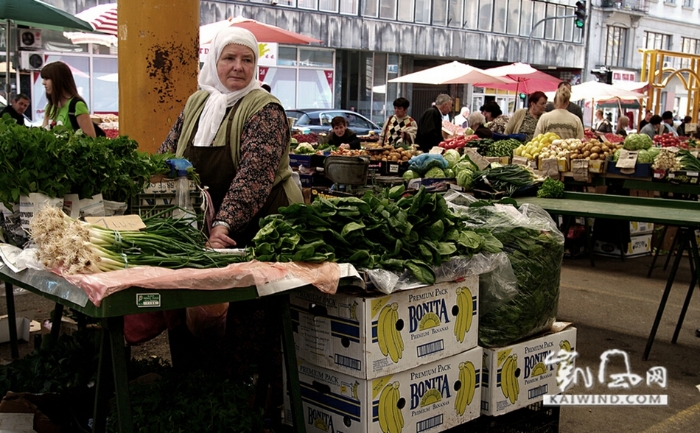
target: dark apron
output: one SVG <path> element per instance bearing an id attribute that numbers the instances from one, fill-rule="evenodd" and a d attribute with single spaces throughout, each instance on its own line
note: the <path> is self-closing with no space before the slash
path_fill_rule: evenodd
<path id="1" fill-rule="evenodd" d="M 240 105 L 240 101 L 232 107 L 226 126 L 226 141 L 225 146 L 211 146 L 201 147 L 192 145 L 198 128 L 199 119 L 192 134 L 192 139 L 188 144 L 184 152 L 183 157 L 189 160 L 198 174 L 202 184 L 208 187 L 208 191 L 211 197 L 215 213 L 218 212 L 236 174 L 236 170 L 231 157 L 231 147 L 230 140 L 233 118 Z M 277 213 L 280 207 L 288 206 L 289 202 L 281 182 L 273 187 L 266 201 L 261 208 L 245 226 L 234 232 L 229 233 L 230 237 L 236 241 L 236 247 L 241 248 L 247 246 L 258 231 L 260 218 L 270 214 Z"/>

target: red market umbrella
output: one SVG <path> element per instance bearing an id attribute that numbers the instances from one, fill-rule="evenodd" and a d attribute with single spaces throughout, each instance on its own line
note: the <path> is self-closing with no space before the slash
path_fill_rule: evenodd
<path id="1" fill-rule="evenodd" d="M 200 27 L 200 47 L 211 43 L 214 37 L 221 29 L 233 26 L 247 29 L 254 35 L 259 42 L 290 44 L 302 44 L 319 43 L 322 41 L 272 25 L 263 23 L 255 20 L 238 16 L 213 23 L 204 25 Z"/>
<path id="2" fill-rule="evenodd" d="M 561 80 L 544 72 L 538 70 L 525 63 L 516 62 L 512 64 L 488 69 L 484 70 L 491 75 L 499 77 L 506 77 L 512 80 L 514 83 L 506 84 L 494 84 L 484 83 L 474 84 L 477 86 L 525 93 L 530 94 L 536 91 L 542 91 L 544 92 L 556 90 Z"/>
<path id="3" fill-rule="evenodd" d="M 106 45 L 106 46 L 117 45 L 117 3 L 109 3 L 96 6 L 85 10 L 75 15 L 77 17 L 89 23 L 97 33 L 71 32 L 64 32 L 64 37 L 70 39 L 72 43 L 76 44 L 85 43 L 92 43 Z"/>

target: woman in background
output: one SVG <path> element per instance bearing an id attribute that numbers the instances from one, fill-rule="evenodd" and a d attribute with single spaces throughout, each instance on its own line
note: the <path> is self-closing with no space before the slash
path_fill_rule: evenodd
<path id="1" fill-rule="evenodd" d="M 555 109 L 550 112 L 542 114 L 539 119 L 534 134 L 536 136 L 543 133 L 552 132 L 556 134 L 562 139 L 571 138 L 584 138 L 583 127 L 581 120 L 575 115 L 570 113 L 568 110 L 571 94 L 570 90 L 565 86 L 561 86 L 556 92 L 554 99 L 554 105 Z"/>
<path id="2" fill-rule="evenodd" d="M 516 111 L 510 119 L 505 129 L 505 135 L 520 133 L 526 135 L 526 141 L 532 140 L 534 132 L 536 128 L 539 117 L 545 112 L 547 101 L 547 96 L 542 91 L 537 91 L 528 96 L 528 108 L 524 108 Z"/>
<path id="3" fill-rule="evenodd" d="M 629 118 L 626 116 L 621 116 L 618 120 L 617 129 L 615 133 L 615 134 L 620 135 L 625 137 L 627 136 L 627 132 L 626 130 L 629 124 Z"/>
<path id="4" fill-rule="evenodd" d="M 45 108 L 45 114 L 42 126 L 48 129 L 58 125 L 62 125 L 69 129 L 74 130 L 69 115 L 69 107 L 70 103 L 73 99 L 77 99 L 75 106 L 75 113 L 70 114 L 74 115 L 80 128 L 87 136 L 96 137 L 94 125 L 90 117 L 88 108 L 84 100 L 78 93 L 72 72 L 67 64 L 59 61 L 47 64 L 42 69 L 40 73 L 48 102 Z"/>

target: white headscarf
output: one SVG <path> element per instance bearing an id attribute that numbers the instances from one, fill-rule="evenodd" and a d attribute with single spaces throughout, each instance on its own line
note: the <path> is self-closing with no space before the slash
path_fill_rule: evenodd
<path id="1" fill-rule="evenodd" d="M 254 35 L 248 30 L 235 27 L 228 27 L 218 32 L 212 41 L 210 51 L 199 74 L 198 83 L 202 90 L 207 91 L 210 95 L 206 102 L 199 121 L 199 126 L 194 139 L 194 146 L 210 146 L 218 131 L 226 112 L 227 107 L 231 107 L 239 100 L 252 91 L 260 88 L 259 81 L 253 78 L 245 88 L 235 91 L 229 91 L 219 79 L 217 71 L 217 62 L 223 50 L 227 45 L 234 44 L 242 45 L 251 49 L 255 56 L 255 67 L 257 67 L 258 55 L 258 43 Z"/>

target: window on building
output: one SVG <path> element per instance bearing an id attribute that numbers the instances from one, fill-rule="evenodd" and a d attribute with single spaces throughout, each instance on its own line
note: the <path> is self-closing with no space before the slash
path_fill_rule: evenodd
<path id="1" fill-rule="evenodd" d="M 378 15 L 378 0 L 363 0 L 362 15 L 368 17 L 377 17 Z"/>
<path id="2" fill-rule="evenodd" d="M 436 26 L 447 26 L 447 0 L 433 0 L 432 24 Z"/>
<path id="3" fill-rule="evenodd" d="M 357 15 L 358 7 L 359 0 L 344 0 L 340 2 L 340 13 L 343 14 L 353 15 Z"/>
<path id="4" fill-rule="evenodd" d="M 506 9 L 508 10 L 507 21 L 507 34 L 512 35 L 518 35 L 519 33 L 520 18 L 521 2 L 520 0 L 510 0 L 508 7 Z"/>
<path id="5" fill-rule="evenodd" d="M 693 6 L 693 1 L 695 0 L 683 0 L 683 6 L 685 7 L 692 8 Z"/>
<path id="6" fill-rule="evenodd" d="M 667 4 L 671 5 L 675 5 L 675 0 L 664 0 L 664 3 Z"/>
<path id="7" fill-rule="evenodd" d="M 521 9 L 520 30 L 520 35 L 527 37 L 530 33 L 532 29 L 532 14 L 534 3 L 528 0 L 523 0 Z"/>
<path id="8" fill-rule="evenodd" d="M 700 39 L 681 37 L 681 52 L 689 54 L 700 54 Z M 690 59 L 681 59 L 680 66 L 681 64 L 681 68 L 690 68 Z"/>
<path id="9" fill-rule="evenodd" d="M 568 18 L 563 20 L 563 31 L 564 35 L 562 40 L 567 41 L 565 42 L 570 42 L 574 40 L 574 33 L 575 29 L 574 22 L 573 18 Z M 574 8 L 566 7 L 565 10 L 564 15 L 574 15 Z M 581 30 L 576 30 L 577 39 L 580 40 L 581 36 Z"/>
<path id="10" fill-rule="evenodd" d="M 380 18 L 392 20 L 396 20 L 396 6 L 397 0 L 380 0 Z"/>
<path id="11" fill-rule="evenodd" d="M 449 0 L 448 5 L 448 26 L 453 28 L 457 28 L 459 29 L 463 28 L 464 19 L 463 18 L 463 12 L 464 0 Z"/>
<path id="12" fill-rule="evenodd" d="M 297 0 L 298 2 L 298 8 L 302 9 L 306 9 L 317 10 L 318 4 L 318 0 Z"/>
<path id="13" fill-rule="evenodd" d="M 645 44 L 645 48 L 649 49 L 668 50 L 670 49 L 671 40 L 671 36 L 666 34 L 657 33 L 651 32 L 645 32 L 645 37 L 646 41 Z"/>
<path id="14" fill-rule="evenodd" d="M 545 26 L 545 31 L 544 38 L 549 40 L 553 40 L 555 35 L 555 30 L 558 25 L 558 20 L 551 19 L 553 20 L 548 20 L 541 24 Z M 551 3 L 547 3 L 545 10 L 546 18 L 553 18 L 557 16 L 557 5 Z"/>
<path id="15" fill-rule="evenodd" d="M 564 31 L 565 20 L 558 19 L 560 20 L 555 20 L 556 24 L 554 36 L 554 40 L 559 41 L 564 41 L 565 36 Z M 556 16 L 566 16 L 566 7 L 562 6 L 557 6 L 556 11 Z"/>
<path id="16" fill-rule="evenodd" d="M 413 22 L 414 18 L 414 0 L 398 0 L 397 17 L 399 21 L 409 22 Z"/>
<path id="17" fill-rule="evenodd" d="M 319 9 L 320 11 L 329 12 L 334 12 L 334 13 L 338 12 L 338 0 L 319 0 Z"/>
<path id="18" fill-rule="evenodd" d="M 477 29 L 478 20 L 479 12 L 478 1 L 474 0 L 467 0 L 465 7 L 464 16 L 464 22 L 463 26 L 467 29 L 473 30 Z"/>
<path id="19" fill-rule="evenodd" d="M 297 0 L 279 0 L 278 3 L 279 6 L 281 6 L 296 7 L 297 5 Z"/>
<path id="20" fill-rule="evenodd" d="M 506 33 L 506 27 L 509 13 L 510 15 L 513 12 L 508 10 L 508 0 L 494 0 L 493 23 L 493 27 L 492 31 L 495 33 Z M 516 0 L 511 1 L 516 4 L 517 0 Z"/>
<path id="21" fill-rule="evenodd" d="M 415 0 L 415 23 L 429 24 L 431 15 L 431 0 Z"/>
<path id="22" fill-rule="evenodd" d="M 628 28 L 608 26 L 607 33 L 605 59 L 605 66 L 625 67 L 626 48 L 628 35 Z"/>
<path id="23" fill-rule="evenodd" d="M 493 0 L 480 0 L 479 5 L 478 25 L 478 29 L 482 31 L 491 31 L 492 27 Z"/>
<path id="24" fill-rule="evenodd" d="M 546 3 L 538 2 L 533 2 L 532 25 L 530 30 L 532 30 L 532 38 L 543 38 L 544 36 L 545 25 L 541 24 L 533 29 L 532 27 L 536 26 L 539 21 L 545 18 L 546 10 Z"/>

